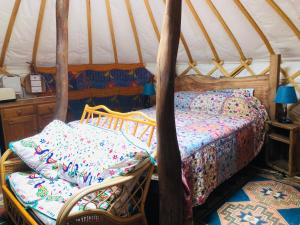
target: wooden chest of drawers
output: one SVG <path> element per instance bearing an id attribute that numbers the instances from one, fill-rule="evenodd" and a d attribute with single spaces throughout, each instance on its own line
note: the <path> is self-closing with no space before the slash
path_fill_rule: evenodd
<path id="1" fill-rule="evenodd" d="M 43 98 L 26 99 L 8 103 L 0 103 L 0 111 L 2 130 L 1 129 L 2 137 L 2 141 L 1 145 L 2 153 L 8 146 L 9 142 L 21 139 L 26 137 L 31 136 L 41 131 L 49 122 L 53 120 L 53 116 L 55 107 L 55 97 L 41 97 Z"/>

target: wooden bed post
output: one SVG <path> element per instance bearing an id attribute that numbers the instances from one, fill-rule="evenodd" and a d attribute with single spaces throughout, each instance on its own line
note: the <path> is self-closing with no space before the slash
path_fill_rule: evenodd
<path id="1" fill-rule="evenodd" d="M 274 120 L 276 116 L 276 104 L 274 101 L 276 94 L 277 88 L 279 84 L 280 75 L 281 61 L 281 55 L 277 55 L 275 54 L 270 56 L 270 71 L 269 80 L 270 84 L 269 85 L 270 89 L 269 98 L 269 113 L 268 111 L 271 120 Z"/>
<path id="2" fill-rule="evenodd" d="M 167 0 L 164 16 L 161 36 L 158 53 L 156 73 L 157 71 L 157 94 L 156 98 L 157 106 L 157 110 L 156 114 L 157 122 L 158 154 L 158 167 L 159 181 L 160 203 L 160 225 L 182 225 L 184 217 L 183 212 L 184 206 L 184 196 L 182 180 L 181 165 L 181 159 L 177 139 L 175 123 L 174 106 L 174 85 L 176 74 L 176 62 L 180 35 L 181 17 L 181 0 Z"/>
<path id="3" fill-rule="evenodd" d="M 68 22 L 69 4 L 69 0 L 56 0 L 56 23 L 57 29 L 56 64 L 56 106 L 55 111 L 54 118 L 64 121 L 66 120 L 68 103 Z"/>

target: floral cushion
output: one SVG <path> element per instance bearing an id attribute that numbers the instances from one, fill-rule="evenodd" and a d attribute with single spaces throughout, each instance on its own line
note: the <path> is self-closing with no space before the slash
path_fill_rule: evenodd
<path id="1" fill-rule="evenodd" d="M 11 188 L 17 197 L 24 206 L 32 209 L 43 214 L 52 219 L 56 219 L 60 210 L 66 201 L 80 190 L 79 186 L 73 184 L 62 179 L 52 180 L 47 179 L 34 172 L 17 172 L 8 176 L 8 180 Z M 79 202 L 72 210 L 72 212 L 90 209 L 112 210 L 113 203 L 121 192 L 116 187 L 112 187 L 100 192 L 96 195 L 92 194 L 81 200 Z M 94 200 L 90 202 L 91 198 Z"/>
<path id="2" fill-rule="evenodd" d="M 238 117 L 250 116 L 251 112 L 251 106 L 250 106 L 245 98 L 237 97 L 230 97 L 226 99 L 223 106 L 223 114 L 230 116 L 240 116 Z"/>
<path id="3" fill-rule="evenodd" d="M 222 94 L 209 92 L 207 92 L 199 94 L 190 104 L 191 111 L 199 112 L 208 114 L 213 115 L 215 115 L 220 114 L 224 102 L 227 97 L 227 96 Z"/>
<path id="4" fill-rule="evenodd" d="M 52 179 L 58 178 L 58 167 L 57 160 L 62 157 L 62 152 L 69 152 L 70 138 L 75 135 L 72 129 L 64 123 L 58 120 L 55 120 L 46 126 L 42 132 L 34 136 L 26 138 L 22 140 L 10 143 L 9 148 L 16 154 L 31 168 L 46 177 Z"/>
<path id="5" fill-rule="evenodd" d="M 128 134 L 124 135 L 123 131 L 118 131 L 97 127 L 87 124 L 80 124 L 73 130 L 78 134 L 76 139 L 74 138 L 71 151 L 65 153 L 59 161 L 59 177 L 73 183 L 77 184 L 81 187 L 90 185 L 94 183 L 100 183 L 106 179 L 112 177 L 126 174 L 136 169 L 143 160 L 149 157 L 148 146 L 142 142 Z"/>
<path id="6" fill-rule="evenodd" d="M 221 90 L 207 91 L 209 92 L 223 94 L 227 94 L 229 96 L 234 96 L 239 97 L 237 96 L 252 97 L 254 94 L 254 89 L 252 88 L 242 89 L 244 88 L 240 88 L 238 89 L 221 89 Z"/>
<path id="7" fill-rule="evenodd" d="M 134 170 L 143 160 L 149 157 L 148 146 L 144 143 L 128 134 L 126 135 L 121 131 L 115 131 L 103 128 L 97 128 L 91 125 L 81 124 L 77 128 L 73 128 L 57 120 L 50 123 L 41 133 L 29 138 L 24 139 L 10 144 L 11 149 L 31 168 L 40 174 L 50 179 L 54 179 L 61 178 L 78 185 L 81 187 L 90 185 L 94 183 L 99 183 L 114 176 L 123 175 Z"/>
<path id="8" fill-rule="evenodd" d="M 188 110 L 190 109 L 190 105 L 193 100 L 194 99 L 198 96 L 200 92 L 185 91 L 181 91 L 179 92 L 175 92 L 174 97 L 174 102 L 175 108 L 183 110 Z"/>

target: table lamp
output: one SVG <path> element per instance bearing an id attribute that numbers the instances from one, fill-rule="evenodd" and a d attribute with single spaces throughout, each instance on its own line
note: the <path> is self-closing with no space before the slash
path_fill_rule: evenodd
<path id="1" fill-rule="evenodd" d="M 143 92 L 142 94 L 147 97 L 146 99 L 145 106 L 147 107 L 151 107 L 151 101 L 150 97 L 155 95 L 155 88 L 153 83 L 151 82 L 147 83 L 144 86 Z"/>
<path id="2" fill-rule="evenodd" d="M 279 118 L 278 119 L 279 122 L 286 123 L 292 123 L 292 121 L 291 120 L 287 118 L 287 104 L 297 103 L 298 100 L 296 95 L 295 88 L 292 86 L 279 86 L 274 102 L 277 103 L 282 104 L 283 110 L 283 115 Z"/>

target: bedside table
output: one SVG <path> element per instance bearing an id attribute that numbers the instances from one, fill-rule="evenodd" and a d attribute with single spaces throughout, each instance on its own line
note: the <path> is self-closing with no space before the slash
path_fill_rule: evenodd
<path id="1" fill-rule="evenodd" d="M 293 176 L 297 174 L 300 170 L 300 141 L 299 136 L 300 132 L 300 126 L 295 124 L 287 124 L 281 123 L 277 121 L 267 121 L 266 123 L 268 127 L 267 143 L 266 154 L 266 164 L 275 169 L 285 173 L 289 176 Z"/>

